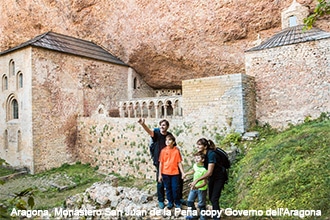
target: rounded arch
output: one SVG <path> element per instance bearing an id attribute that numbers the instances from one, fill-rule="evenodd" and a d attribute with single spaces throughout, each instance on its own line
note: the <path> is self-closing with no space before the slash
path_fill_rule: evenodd
<path id="1" fill-rule="evenodd" d="M 141 117 L 142 113 L 141 115 L 141 109 L 140 104 L 138 101 L 134 103 L 134 107 L 135 117 Z"/>
<path id="2" fill-rule="evenodd" d="M 148 117 L 148 105 L 146 101 L 144 101 L 143 103 L 142 101 L 141 110 L 142 115 L 141 116 L 145 118 Z"/>
<path id="3" fill-rule="evenodd" d="M 165 112 L 164 105 L 163 101 L 159 100 L 157 103 L 156 109 L 157 108 L 159 115 L 157 116 L 161 118 L 165 117 Z"/>
<path id="4" fill-rule="evenodd" d="M 106 112 L 105 106 L 102 104 L 100 104 L 97 109 L 97 114 L 102 114 L 103 116 Z"/>
<path id="5" fill-rule="evenodd" d="M 136 90 L 134 89 L 139 89 L 140 87 L 140 85 L 138 84 L 140 84 L 138 79 L 139 78 L 135 77 L 133 79 L 133 89 Z"/>
<path id="6" fill-rule="evenodd" d="M 177 99 L 175 99 L 174 102 L 174 115 L 177 116 L 182 116 L 182 110 L 180 101 Z"/>
<path id="7" fill-rule="evenodd" d="M 123 114 L 122 117 L 128 117 L 128 111 L 127 104 L 128 103 L 124 102 L 121 107 L 122 109 Z"/>
<path id="8" fill-rule="evenodd" d="M 6 104 L 6 120 L 8 121 L 14 119 L 18 119 L 19 117 L 19 109 L 18 102 L 14 94 L 10 94 L 7 99 Z"/>
<path id="9" fill-rule="evenodd" d="M 150 101 L 148 104 L 149 111 L 150 113 L 149 112 L 150 116 L 148 117 L 155 118 L 156 116 L 156 112 L 155 105 L 154 101 Z"/>
<path id="10" fill-rule="evenodd" d="M 8 78 L 6 74 L 5 73 L 2 77 L 2 91 L 8 90 Z"/>
<path id="11" fill-rule="evenodd" d="M 128 117 L 130 118 L 134 116 L 134 103 L 133 102 L 129 102 L 128 107 Z"/>
<path id="12" fill-rule="evenodd" d="M 165 101 L 166 115 L 167 116 L 173 116 L 173 108 L 172 101 L 168 99 L 168 100 Z"/>
<path id="13" fill-rule="evenodd" d="M 14 76 L 15 74 L 15 63 L 13 59 L 12 58 L 9 62 L 9 76 Z"/>
<path id="14" fill-rule="evenodd" d="M 17 74 L 16 79 L 17 85 L 17 89 L 22 88 L 23 88 L 23 74 L 20 70 Z"/>

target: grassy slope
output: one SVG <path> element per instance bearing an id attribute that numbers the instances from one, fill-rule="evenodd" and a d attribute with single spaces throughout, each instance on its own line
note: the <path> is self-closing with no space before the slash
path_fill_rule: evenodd
<path id="1" fill-rule="evenodd" d="M 266 210 L 280 208 L 287 208 L 293 210 L 322 210 L 322 217 L 330 216 L 330 140 L 330 120 L 324 121 L 313 121 L 296 126 L 278 134 L 269 136 L 265 140 L 252 144 L 252 148 L 232 169 L 232 179 L 224 191 L 222 207 L 233 207 L 246 210 L 257 209 Z"/>

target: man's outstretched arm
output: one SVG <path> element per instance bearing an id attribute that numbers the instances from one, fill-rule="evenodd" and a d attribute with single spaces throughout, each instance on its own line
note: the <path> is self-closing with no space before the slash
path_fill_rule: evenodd
<path id="1" fill-rule="evenodd" d="M 153 130 L 150 129 L 145 123 L 145 119 L 144 118 L 140 118 L 138 121 L 138 122 L 148 134 L 152 137 L 154 137 L 154 133 Z"/>

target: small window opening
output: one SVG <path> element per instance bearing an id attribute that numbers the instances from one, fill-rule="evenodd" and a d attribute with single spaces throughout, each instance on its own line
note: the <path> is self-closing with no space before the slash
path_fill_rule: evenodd
<path id="1" fill-rule="evenodd" d="M 138 85 L 137 87 L 137 78 L 135 77 L 133 81 L 133 89 L 137 89 Z"/>
<path id="2" fill-rule="evenodd" d="M 18 88 L 23 88 L 23 74 L 20 72 L 18 75 Z"/>
<path id="3" fill-rule="evenodd" d="M 12 60 L 10 60 L 9 65 L 9 76 L 14 76 L 15 74 L 15 62 Z"/>
<path id="4" fill-rule="evenodd" d="M 16 99 L 15 98 L 12 102 L 12 107 L 13 119 L 18 119 L 18 103 Z"/>
<path id="5" fill-rule="evenodd" d="M 297 26 L 297 17 L 295 16 L 290 16 L 289 19 L 289 27 L 292 27 Z"/>
<path id="6" fill-rule="evenodd" d="M 5 74 L 2 78 L 2 89 L 3 91 L 8 90 L 8 79 L 6 75 Z"/>
<path id="7" fill-rule="evenodd" d="M 9 146 L 8 141 L 8 130 L 5 130 L 4 135 L 4 149 L 7 150 L 8 148 L 8 144 Z"/>

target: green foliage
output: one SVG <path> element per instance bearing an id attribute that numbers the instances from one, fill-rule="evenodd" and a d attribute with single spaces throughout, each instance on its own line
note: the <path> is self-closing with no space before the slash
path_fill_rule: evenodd
<path id="1" fill-rule="evenodd" d="M 87 188 L 95 182 L 101 181 L 105 176 L 95 172 L 99 167 L 91 167 L 90 164 L 83 164 L 80 162 L 75 163 L 77 164 L 70 165 L 66 163 L 58 168 L 54 168 L 38 174 L 32 175 L 26 175 L 11 179 L 4 183 L 2 190 L 9 188 L 10 190 L 7 195 L 0 190 L 2 194 L 0 200 L 0 204 L 4 204 L 0 208 L 0 213 L 3 214 L 2 209 L 7 216 L 9 211 L 15 206 L 18 207 L 32 209 L 46 209 L 61 206 L 63 202 L 68 196 L 83 192 Z M 60 190 L 49 184 L 44 184 L 48 182 L 55 183 L 60 186 L 66 186 L 64 189 Z M 22 187 L 26 186 L 25 182 L 28 182 L 31 186 L 27 189 Z M 14 194 L 13 198 L 8 196 Z M 0 219 L 8 219 L 6 218 L 2 218 L 0 215 Z"/>
<path id="2" fill-rule="evenodd" d="M 313 26 L 316 21 L 317 20 L 326 15 L 329 15 L 330 13 L 330 1 L 326 0 L 318 0 L 318 3 L 315 9 L 314 10 L 313 14 L 312 14 L 306 18 L 304 20 L 305 25 L 305 29 L 309 29 L 313 27 Z"/>
<path id="3" fill-rule="evenodd" d="M 90 128 L 90 132 L 88 132 L 92 135 L 96 135 L 96 127 L 98 126 L 93 126 Z"/>
<path id="4" fill-rule="evenodd" d="M 3 219 L 7 219 L 11 218 L 10 214 L 10 210 L 12 210 L 14 208 L 21 210 L 33 209 L 33 208 L 35 204 L 34 195 L 35 189 L 31 188 L 28 188 L 18 193 L 14 193 L 13 198 L 3 201 L 3 202 L 0 206 L 0 218 Z"/>
<path id="5" fill-rule="evenodd" d="M 173 127 L 172 132 L 177 138 L 180 134 L 184 132 L 184 128 L 181 126 L 175 126 L 177 127 Z"/>
<path id="6" fill-rule="evenodd" d="M 7 168 L 9 169 L 0 169 L 0 176 L 4 176 L 9 175 L 15 173 L 15 170 L 13 169 Z M 8 165 L 6 161 L 0 158 L 0 167 Z M 1 185 L 1 181 L 0 179 L 0 183 Z"/>
<path id="7" fill-rule="evenodd" d="M 255 127 L 251 130 L 256 131 L 260 132 L 259 133 L 259 137 L 262 138 L 268 137 L 274 135 L 278 134 L 280 132 L 277 129 L 273 128 L 272 127 L 269 123 L 266 123 L 262 125 L 258 125 L 258 122 L 256 127 L 255 125 Z"/>
<path id="8" fill-rule="evenodd" d="M 131 130 L 133 133 L 135 130 L 135 124 L 130 124 L 132 125 L 126 125 L 127 130 Z"/>
<path id="9" fill-rule="evenodd" d="M 240 143 L 242 139 L 241 136 L 241 134 L 236 132 L 232 132 L 225 136 L 223 140 L 221 140 L 220 144 L 225 146 L 226 147 L 230 147 L 231 145 L 238 146 Z"/>
<path id="10" fill-rule="evenodd" d="M 228 195 L 224 197 L 224 203 L 229 205 L 238 209 L 259 209 L 263 210 L 281 208 L 287 208 L 293 210 L 322 210 L 322 216 L 330 216 L 330 205 L 328 201 L 330 197 L 330 164 L 329 160 L 330 154 L 330 121 L 327 114 L 322 114 L 319 119 L 313 120 L 309 119 L 303 124 L 292 127 L 280 133 L 274 133 L 269 129 L 271 135 L 266 136 L 264 141 L 256 143 L 243 159 L 233 166 L 231 170 L 231 179 L 227 188 Z"/>

